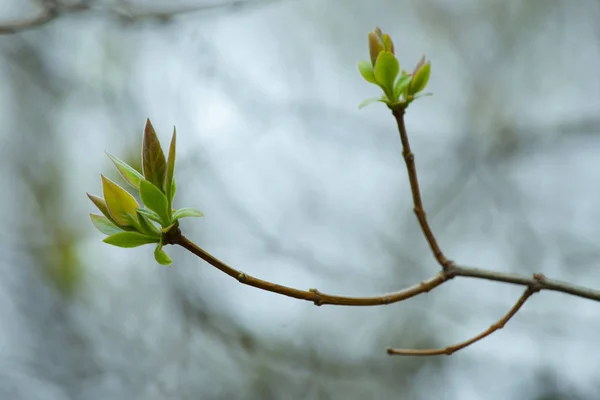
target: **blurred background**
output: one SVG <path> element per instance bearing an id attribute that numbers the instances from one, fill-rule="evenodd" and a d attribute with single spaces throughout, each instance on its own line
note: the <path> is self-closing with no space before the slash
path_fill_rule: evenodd
<path id="1" fill-rule="evenodd" d="M 123 250 L 103 244 L 87 215 L 96 210 L 84 193 L 101 194 L 100 173 L 119 179 L 104 151 L 140 167 L 141 130 L 149 116 L 166 148 L 174 124 L 178 128 L 177 205 L 201 209 L 206 217 L 182 222 L 183 233 L 221 260 L 251 275 L 294 287 L 355 296 L 379 294 L 407 287 L 433 275 L 438 269 L 414 216 L 401 147 L 393 118 L 380 103 L 358 111 L 359 102 L 380 93 L 360 77 L 355 63 L 368 58 L 367 33 L 377 25 L 393 37 L 401 66 L 410 72 L 423 53 L 433 62 L 428 91 L 435 93 L 409 106 L 406 121 L 432 226 L 446 255 L 463 264 L 528 275 L 534 272 L 600 289 L 600 161 L 600 1 L 437 0 L 403 1 L 316 0 L 178 1 L 154 0 L 0 0 L 0 399 L 600 399 L 600 304 L 548 291 L 535 295 L 503 330 L 450 357 L 419 358 L 386 356 L 386 347 L 421 348 L 444 347 L 475 335 L 504 315 L 522 292 L 522 287 L 459 278 L 430 293 L 386 307 L 321 307 L 243 286 L 182 249 L 166 247 L 175 264 L 169 269 L 154 263 L 151 246 Z"/>

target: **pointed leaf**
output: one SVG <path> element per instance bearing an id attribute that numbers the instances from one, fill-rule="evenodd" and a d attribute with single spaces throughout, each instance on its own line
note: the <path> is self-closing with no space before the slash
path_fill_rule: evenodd
<path id="1" fill-rule="evenodd" d="M 430 75 L 431 65 L 429 61 L 421 66 L 415 73 L 410 86 L 409 87 L 409 95 L 414 95 L 423 90 L 424 90 L 428 82 Z"/>
<path id="2" fill-rule="evenodd" d="M 178 210 L 173 214 L 173 218 L 176 219 L 184 218 L 189 217 L 203 217 L 204 215 L 203 213 L 198 210 L 191 208 L 187 207 L 189 208 L 182 208 Z"/>
<path id="3" fill-rule="evenodd" d="M 136 210 L 139 223 L 141 230 L 141 232 L 149 236 L 154 237 L 160 238 L 161 234 L 157 227 L 151 222 L 150 222 L 148 218 L 140 213 L 138 208 L 138 210 Z"/>
<path id="4" fill-rule="evenodd" d="M 360 103 L 361 104 L 357 107 L 360 109 L 364 108 L 366 106 L 375 102 L 382 101 L 381 98 L 369 98 Z"/>
<path id="5" fill-rule="evenodd" d="M 397 81 L 394 87 L 394 94 L 396 98 L 400 98 L 400 96 L 406 97 L 407 88 L 411 81 L 412 77 L 411 75 L 404 73 L 403 74 Z"/>
<path id="6" fill-rule="evenodd" d="M 90 214 L 92 222 L 97 229 L 102 233 L 106 235 L 111 235 L 117 233 L 124 231 L 118 227 L 111 222 L 107 217 L 99 215 L 94 214 Z"/>
<path id="7" fill-rule="evenodd" d="M 138 232 L 120 232 L 107 237 L 103 240 L 105 243 L 120 247 L 127 248 L 131 248 L 141 246 L 147 244 L 154 243 L 158 243 L 161 239 L 150 237 Z"/>
<path id="8" fill-rule="evenodd" d="M 139 172 L 132 167 L 127 164 L 123 161 L 107 153 L 106 153 L 113 162 L 115 166 L 123 178 L 132 186 L 137 189 L 139 189 L 139 184 L 140 180 L 144 178 Z"/>
<path id="9" fill-rule="evenodd" d="M 375 77 L 377 82 L 386 93 L 393 93 L 393 84 L 399 72 L 399 63 L 395 56 L 390 51 L 384 51 L 379 54 L 375 66 Z M 389 99 L 394 103 L 397 99 Z"/>
<path id="10" fill-rule="evenodd" d="M 175 179 L 173 177 L 172 186 L 171 190 L 172 190 L 170 201 L 171 199 L 171 205 L 172 203 L 176 193 L 177 188 Z"/>
<path id="11" fill-rule="evenodd" d="M 165 181 L 165 192 L 169 201 L 169 204 L 171 204 L 173 197 L 171 193 L 173 184 L 173 179 L 175 163 L 176 153 L 176 130 L 174 126 L 168 157 L 167 163 L 167 167 Z"/>
<path id="12" fill-rule="evenodd" d="M 152 210 L 139 208 L 135 211 L 153 221 L 158 222 L 156 223 L 162 224 L 162 222 L 160 216 L 153 211 Z"/>
<path id="13" fill-rule="evenodd" d="M 149 209 L 155 212 L 161 219 L 163 225 L 168 225 L 170 221 L 168 214 L 168 200 L 164 193 L 158 189 L 155 185 L 146 180 L 142 180 L 140 183 L 140 194 L 143 204 Z"/>
<path id="14" fill-rule="evenodd" d="M 358 63 L 358 67 L 359 71 L 363 77 L 366 81 L 374 84 L 378 84 L 375 78 L 374 72 L 372 64 L 368 61 L 361 61 Z"/>
<path id="15" fill-rule="evenodd" d="M 146 125 L 144 131 L 142 155 L 144 178 L 155 185 L 162 191 L 164 190 L 164 184 L 166 172 L 166 162 L 164 154 L 155 131 L 149 119 L 147 119 Z"/>
<path id="16" fill-rule="evenodd" d="M 124 189 L 109 179 L 102 175 L 103 189 L 104 197 L 109 214 L 119 227 L 130 226 L 135 225 L 136 221 L 136 215 L 135 211 L 139 206 L 135 198 Z"/>
<path id="17" fill-rule="evenodd" d="M 88 197 L 96 206 L 107 218 L 112 219 L 112 218 L 109 213 L 108 210 L 105 200 L 103 198 L 86 193 Z"/>
<path id="18" fill-rule="evenodd" d="M 155 250 L 154 252 L 155 260 L 160 264 L 166 266 L 170 265 L 172 262 L 171 258 L 162 250 L 162 246 L 158 245 Z"/>

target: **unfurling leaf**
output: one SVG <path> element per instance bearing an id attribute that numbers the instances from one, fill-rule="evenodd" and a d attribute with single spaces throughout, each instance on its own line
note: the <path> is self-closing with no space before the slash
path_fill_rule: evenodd
<path id="1" fill-rule="evenodd" d="M 402 96 L 406 98 L 406 94 L 408 86 L 411 82 L 412 76 L 403 72 L 403 74 L 397 81 L 394 87 L 394 94 L 396 98 L 400 98 Z"/>
<path id="2" fill-rule="evenodd" d="M 176 130 L 174 126 L 167 162 L 167 167 L 165 181 L 165 193 L 167 197 L 169 205 L 169 215 L 170 213 L 170 205 L 174 196 L 172 193 L 173 180 L 175 163 L 176 153 Z"/>
<path id="3" fill-rule="evenodd" d="M 382 101 L 382 99 L 380 98 L 369 98 L 360 103 L 358 107 L 360 109 L 366 106 L 375 102 Z"/>
<path id="4" fill-rule="evenodd" d="M 163 192 L 166 172 L 166 160 L 156 133 L 149 119 L 147 119 L 146 125 L 144 131 L 142 157 L 143 170 L 145 179 L 152 183 Z"/>
<path id="5" fill-rule="evenodd" d="M 102 175 L 103 191 L 106 204 L 109 214 L 119 227 L 134 226 L 137 221 L 135 211 L 139 206 L 135 198 L 124 189 L 109 179 Z"/>
<path id="6" fill-rule="evenodd" d="M 159 244 L 156 248 L 154 252 L 154 256 L 156 261 L 160 264 L 166 266 L 170 265 L 172 262 L 171 258 L 162 250 L 162 246 Z"/>
<path id="7" fill-rule="evenodd" d="M 131 248 L 141 246 L 147 244 L 153 243 L 157 243 L 161 240 L 159 238 L 151 237 L 138 232 L 120 232 L 107 237 L 103 240 L 105 243 L 120 247 L 127 248 Z"/>
<path id="8" fill-rule="evenodd" d="M 123 161 L 107 153 L 108 157 L 112 160 L 115 166 L 123 178 L 132 186 L 137 189 L 139 189 L 139 184 L 140 180 L 145 179 L 139 172 L 129 165 Z"/>
<path id="9" fill-rule="evenodd" d="M 149 218 L 140 213 L 139 208 L 137 211 L 136 209 L 139 224 L 140 228 L 140 232 L 141 232 L 149 236 L 154 237 L 160 238 L 161 234 L 158 228 L 154 224 L 149 221 Z"/>
<path id="10" fill-rule="evenodd" d="M 94 214 L 90 214 L 92 222 L 97 229 L 102 233 L 106 235 L 111 235 L 117 233 L 124 231 L 118 227 L 106 217 Z"/>
<path id="11" fill-rule="evenodd" d="M 204 215 L 201 211 L 191 208 L 182 208 L 178 210 L 173 214 L 173 219 L 177 219 L 189 217 L 203 217 Z"/>
<path id="12" fill-rule="evenodd" d="M 146 180 L 142 180 L 140 183 L 140 194 L 143 204 L 149 209 L 155 212 L 160 217 L 162 225 L 167 225 L 171 222 L 168 213 L 168 200 L 164 193 L 158 189 L 155 185 Z"/>
<path id="13" fill-rule="evenodd" d="M 399 72 L 399 62 L 391 52 L 385 51 L 380 53 L 379 54 L 375 66 L 375 77 L 377 82 L 382 88 L 386 94 L 393 94 L 393 90 L 394 82 Z M 391 102 L 395 101 L 395 99 L 389 99 Z"/>
<path id="14" fill-rule="evenodd" d="M 366 81 L 374 84 L 378 84 L 375 78 L 374 71 L 373 67 L 371 63 L 367 61 L 361 61 L 358 63 L 358 67 L 359 71 L 363 77 Z"/>
<path id="15" fill-rule="evenodd" d="M 408 91 L 409 95 L 414 95 L 425 89 L 426 86 L 430 77 L 431 65 L 429 61 L 423 63 L 424 59 L 423 57 L 418 66 L 413 74 L 413 78 L 409 87 Z"/>
<path id="16" fill-rule="evenodd" d="M 136 212 L 148 218 L 153 221 L 158 222 L 156 223 L 162 224 L 162 222 L 160 216 L 153 211 L 148 209 L 145 209 L 139 208 L 135 210 L 137 211 Z"/>

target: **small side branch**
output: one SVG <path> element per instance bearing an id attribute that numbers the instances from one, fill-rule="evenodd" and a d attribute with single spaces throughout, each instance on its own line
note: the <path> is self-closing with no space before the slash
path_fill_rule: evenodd
<path id="1" fill-rule="evenodd" d="M 49 22 L 56 18 L 59 14 L 59 6 L 57 1 L 46 0 L 41 2 L 42 8 L 38 15 L 31 18 L 4 25 L 0 25 L 0 34 L 9 34 L 34 28 L 40 26 Z"/>
<path id="2" fill-rule="evenodd" d="M 502 329 L 506 324 L 519 310 L 525 303 L 531 295 L 540 290 L 538 287 L 528 287 L 511 309 L 505 316 L 492 325 L 485 331 L 474 337 L 468 340 L 445 348 L 435 349 L 403 349 L 391 348 L 387 349 L 387 354 L 392 355 L 419 356 L 450 355 L 471 345 L 483 339 L 498 330 Z"/>
<path id="3" fill-rule="evenodd" d="M 402 153 L 406 164 L 410 184 L 413 200 L 414 211 L 423 232 L 437 261 L 442 267 L 445 270 L 452 266 L 453 262 L 447 259 L 439 246 L 435 237 L 429 225 L 424 207 L 422 203 L 421 195 L 414 158 L 414 154 L 412 153 L 404 121 L 405 108 L 392 108 L 392 113 L 396 119 L 403 149 Z"/>
<path id="4" fill-rule="evenodd" d="M 321 292 L 316 289 L 302 290 L 281 285 L 253 277 L 229 266 L 197 246 L 189 240 L 177 229 L 169 239 L 169 244 L 175 244 L 179 245 L 226 274 L 243 284 L 286 296 L 312 302 L 318 306 L 322 305 L 359 306 L 368 306 L 385 305 L 402 301 L 433 289 L 455 276 L 453 272 L 441 271 L 433 277 L 418 284 L 397 292 L 374 297 L 350 297 L 327 294 Z"/>

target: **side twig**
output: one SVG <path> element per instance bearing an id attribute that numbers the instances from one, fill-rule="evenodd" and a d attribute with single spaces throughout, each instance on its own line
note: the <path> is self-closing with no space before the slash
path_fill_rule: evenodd
<path id="1" fill-rule="evenodd" d="M 390 355 L 421 356 L 450 355 L 457 351 L 461 350 L 483 339 L 498 330 L 502 329 L 511 318 L 515 315 L 528 299 L 531 295 L 540 290 L 539 288 L 528 287 L 507 314 L 483 332 L 476 336 L 468 340 L 445 348 L 433 349 L 410 349 L 388 348 L 386 352 Z"/>
<path id="2" fill-rule="evenodd" d="M 168 239 L 168 243 L 179 245 L 231 277 L 243 284 L 282 295 L 313 302 L 317 306 L 325 305 L 356 306 L 368 306 L 385 305 L 402 301 L 433 289 L 448 280 L 454 278 L 454 273 L 450 271 L 441 271 L 433 277 L 418 284 L 397 292 L 373 297 L 350 297 L 327 294 L 321 292 L 316 289 L 302 290 L 281 285 L 253 277 L 229 266 L 199 247 L 182 235 L 179 229 L 176 229 Z"/>
<path id="3" fill-rule="evenodd" d="M 369 306 L 384 305 L 399 302 L 431 290 L 456 277 L 466 277 L 506 283 L 534 288 L 538 291 L 545 290 L 559 292 L 600 302 L 600 291 L 558 280 L 550 279 L 541 274 L 534 274 L 531 278 L 518 274 L 506 273 L 464 266 L 453 265 L 430 278 L 415 285 L 397 292 L 378 296 L 366 297 L 352 297 L 333 295 L 320 292 L 316 289 L 302 290 L 281 285 L 253 277 L 228 265 L 204 250 L 182 235 L 178 228 L 167 240 L 168 244 L 179 245 L 241 283 L 267 291 L 312 302 L 316 305 Z"/>
<path id="4" fill-rule="evenodd" d="M 406 164 L 411 190 L 413 199 L 414 211 L 423 232 L 437 261 L 442 267 L 445 270 L 454 264 L 452 261 L 448 260 L 440 248 L 427 220 L 426 213 L 422 203 L 415 162 L 415 157 L 411 150 L 407 132 L 405 127 L 404 118 L 405 108 L 392 108 L 392 113 L 396 119 L 403 149 L 402 153 Z"/>

